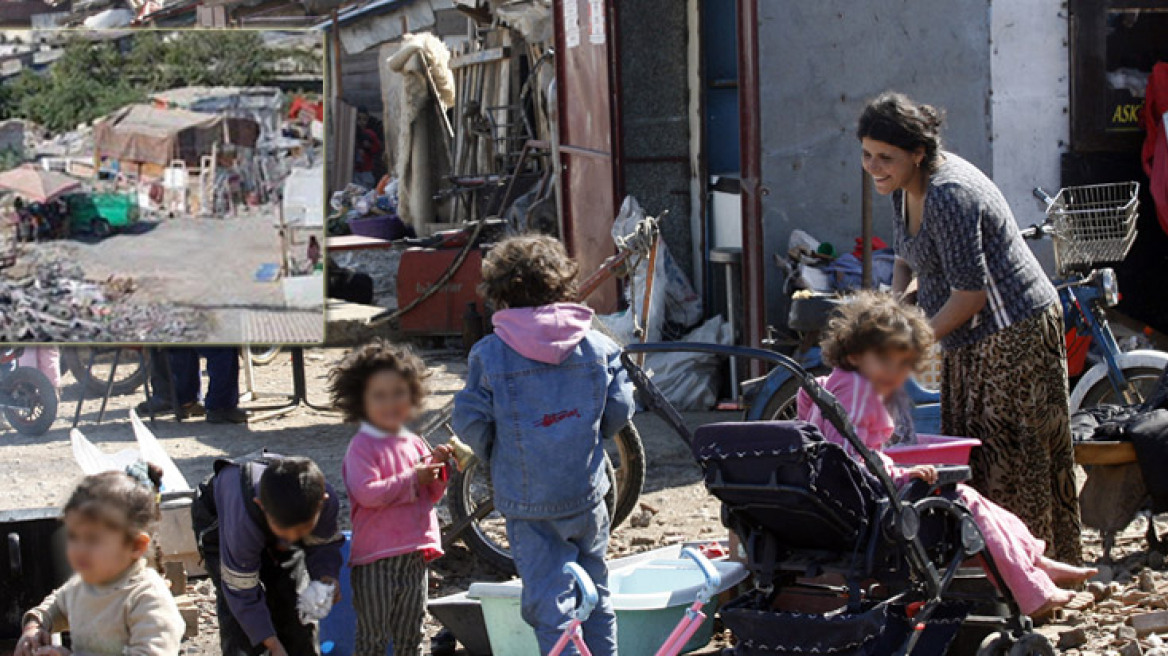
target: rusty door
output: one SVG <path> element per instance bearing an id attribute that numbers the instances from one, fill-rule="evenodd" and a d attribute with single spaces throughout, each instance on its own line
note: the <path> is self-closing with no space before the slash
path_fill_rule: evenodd
<path id="1" fill-rule="evenodd" d="M 615 91 L 619 87 L 615 65 L 613 31 L 615 5 L 609 0 L 554 0 L 555 20 L 556 74 L 561 206 L 564 238 L 569 251 L 580 263 L 582 278 L 590 274 L 615 251 L 610 232 L 620 201 L 619 143 Z M 589 298 L 589 304 L 601 314 L 617 310 L 618 296 L 616 282 L 608 282 Z"/>

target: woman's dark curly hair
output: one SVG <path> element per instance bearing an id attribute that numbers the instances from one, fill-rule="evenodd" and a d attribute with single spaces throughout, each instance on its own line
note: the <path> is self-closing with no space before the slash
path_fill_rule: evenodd
<path id="1" fill-rule="evenodd" d="M 857 356 L 872 350 L 883 351 L 906 350 L 917 353 L 919 363 L 934 343 L 933 332 L 923 312 L 917 307 L 901 303 L 889 294 L 876 292 L 861 292 L 840 307 L 830 320 L 821 344 L 823 360 L 831 366 L 849 371 L 856 369 L 849 360 L 849 356 Z"/>
<path id="2" fill-rule="evenodd" d="M 929 105 L 915 102 L 902 93 L 889 91 L 881 94 L 867 104 L 861 114 L 857 129 L 857 139 L 867 138 L 887 143 L 907 151 L 914 151 L 923 147 L 924 155 L 921 165 L 926 172 L 932 172 L 938 163 L 941 146 L 940 128 L 943 122 L 944 112 Z"/>
<path id="3" fill-rule="evenodd" d="M 511 308 L 534 307 L 576 300 L 578 264 L 569 257 L 562 243 L 553 237 L 542 235 L 523 235 L 506 239 L 494 246 L 483 263 L 481 284 L 479 290 L 486 301 L 496 310 Z"/>
<path id="4" fill-rule="evenodd" d="M 383 371 L 391 371 L 400 375 L 408 385 L 413 403 L 420 406 L 426 394 L 425 380 L 430 374 L 422 359 L 408 346 L 394 344 L 382 339 L 377 339 L 354 350 L 330 373 L 329 388 L 333 404 L 343 413 L 345 422 L 359 422 L 365 419 L 364 396 L 367 382 L 374 375 Z"/>

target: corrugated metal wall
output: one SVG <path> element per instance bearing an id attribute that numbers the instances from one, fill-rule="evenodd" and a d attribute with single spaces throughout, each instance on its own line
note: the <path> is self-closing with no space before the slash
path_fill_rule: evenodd
<path id="1" fill-rule="evenodd" d="M 759 3 L 759 53 L 763 200 L 767 317 L 770 324 L 785 324 L 785 306 L 781 294 L 782 275 L 769 259 L 772 253 L 785 253 L 790 232 L 798 227 L 849 252 L 860 233 L 861 164 L 859 147 L 854 135 L 856 122 L 865 100 L 890 87 L 947 110 L 946 146 L 992 175 L 990 100 L 990 0 L 873 0 L 862 3 L 840 0 L 812 2 L 766 0 Z M 875 197 L 875 234 L 887 240 L 891 237 L 891 209 L 887 198 Z"/>

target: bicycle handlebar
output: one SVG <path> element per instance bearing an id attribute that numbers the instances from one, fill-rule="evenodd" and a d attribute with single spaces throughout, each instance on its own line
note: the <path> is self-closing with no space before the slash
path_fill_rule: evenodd
<path id="1" fill-rule="evenodd" d="M 1032 194 L 1039 200 L 1043 202 L 1048 206 L 1054 202 L 1054 199 L 1047 194 L 1041 187 L 1036 187 L 1032 190 Z"/>

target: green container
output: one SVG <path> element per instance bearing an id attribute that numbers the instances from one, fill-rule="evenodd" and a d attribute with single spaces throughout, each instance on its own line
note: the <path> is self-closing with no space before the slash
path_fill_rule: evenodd
<path id="1" fill-rule="evenodd" d="M 691 561 L 660 557 L 640 561 L 625 567 L 615 567 L 610 571 L 609 586 L 617 622 L 618 652 L 624 654 L 653 654 L 660 648 L 693 602 L 705 580 Z M 522 584 L 518 579 L 502 583 L 473 583 L 467 595 L 480 601 L 493 653 L 508 656 L 538 656 L 539 651 L 533 630 L 522 619 L 520 601 Z M 717 602 L 715 597 L 702 610 L 708 617 L 684 648 L 683 653 L 704 647 L 711 638 Z M 741 582 L 747 574 L 742 564 L 719 560 L 715 564 L 723 579 L 718 592 L 729 589 Z"/>

